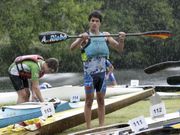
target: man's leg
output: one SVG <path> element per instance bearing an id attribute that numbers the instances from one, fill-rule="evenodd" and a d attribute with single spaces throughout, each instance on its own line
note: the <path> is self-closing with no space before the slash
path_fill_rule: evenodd
<path id="1" fill-rule="evenodd" d="M 97 96 L 98 110 L 99 126 L 103 126 L 104 125 L 105 113 L 105 105 L 104 100 L 105 94 L 101 92 L 97 92 Z"/>
<path id="2" fill-rule="evenodd" d="M 10 79 L 18 95 L 17 103 L 20 103 L 29 101 L 30 93 L 28 84 L 28 80 L 26 79 L 21 78 L 21 77 L 9 74 Z"/>
<path id="3" fill-rule="evenodd" d="M 85 116 L 86 126 L 88 129 L 91 128 L 91 117 L 92 113 L 91 115 L 92 111 L 91 110 L 93 102 L 94 97 L 94 93 L 93 80 L 91 76 L 92 75 L 86 74 L 84 76 L 84 84 L 86 97 L 85 100 L 84 115 Z"/>
<path id="4" fill-rule="evenodd" d="M 30 90 L 29 92 L 28 88 L 23 88 L 25 89 L 19 90 L 17 92 L 18 96 L 17 103 L 19 103 L 28 102 L 30 97 Z"/>
<path id="5" fill-rule="evenodd" d="M 105 113 L 105 105 L 104 101 L 105 102 L 104 100 L 106 91 L 106 77 L 105 79 L 106 74 L 107 73 L 103 72 L 98 74 L 97 75 L 93 77 L 96 77 L 92 79 L 95 79 L 93 80 L 94 82 L 94 86 L 96 90 L 96 94 L 98 106 L 98 114 L 99 122 L 99 126 L 103 126 L 104 125 Z"/>
<path id="6" fill-rule="evenodd" d="M 91 110 L 94 96 L 94 93 L 89 93 L 91 94 L 86 94 L 85 105 L 84 109 L 84 113 L 86 124 L 86 126 L 89 130 L 91 127 L 91 119 L 92 111 Z"/>

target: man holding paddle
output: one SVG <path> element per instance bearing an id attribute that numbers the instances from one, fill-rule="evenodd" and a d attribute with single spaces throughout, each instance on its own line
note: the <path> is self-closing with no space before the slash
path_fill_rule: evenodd
<path id="1" fill-rule="evenodd" d="M 8 70 L 10 79 L 11 80 L 14 87 L 17 92 L 18 96 L 17 103 L 28 102 L 30 98 L 30 95 L 29 84 L 28 80 L 31 80 L 31 86 L 32 96 L 33 100 L 37 100 L 41 102 L 45 101 L 44 100 L 41 94 L 39 86 L 39 78 L 41 78 L 44 74 L 57 72 L 59 64 L 58 60 L 54 58 L 50 58 L 46 60 L 44 60 L 41 56 L 37 55 L 23 55 L 25 56 L 20 56 L 16 58 L 12 64 L 10 66 Z"/>
<path id="2" fill-rule="evenodd" d="M 99 11 L 95 11 L 90 14 L 88 18 L 89 22 L 89 31 L 78 35 L 82 38 L 78 38 L 71 44 L 70 49 L 73 50 L 77 48 L 81 48 L 81 54 L 83 63 L 84 75 L 84 84 L 86 96 L 84 112 L 86 123 L 87 128 L 91 128 L 91 109 L 94 97 L 94 92 L 96 89 L 96 94 L 98 106 L 99 127 L 104 125 L 105 110 L 105 106 L 104 99 L 106 91 L 106 65 L 105 63 L 109 56 L 109 47 L 116 50 L 119 53 L 123 51 L 124 45 L 125 33 L 123 32 L 119 32 L 119 36 L 118 41 L 111 37 L 110 33 L 106 32 L 100 32 L 100 28 L 102 20 L 102 16 L 100 12 Z M 93 38 L 89 37 L 93 36 Z"/>

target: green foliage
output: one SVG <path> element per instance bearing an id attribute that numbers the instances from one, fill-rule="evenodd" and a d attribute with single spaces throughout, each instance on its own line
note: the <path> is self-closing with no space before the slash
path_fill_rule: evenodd
<path id="1" fill-rule="evenodd" d="M 38 0 L 40 1 L 32 0 L 18 0 L 14 1 L 8 0 L 1 0 L 0 5 L 0 62 L 2 63 L 0 66 L 0 75 L 6 75 L 9 64 L 11 63 L 16 56 L 27 54 L 40 54 L 46 58 L 51 57 L 57 57 L 61 63 L 60 72 L 82 72 L 82 64 L 80 56 L 80 51 L 70 52 L 69 47 L 73 40 L 69 40 L 55 44 L 49 45 L 42 45 L 38 39 L 38 34 L 42 32 L 55 30 L 63 32 L 69 35 L 77 35 L 88 30 L 88 20 L 87 18 L 90 12 L 97 9 L 102 11 L 103 14 L 102 31 L 107 31 L 111 33 L 118 33 L 120 30 L 128 33 L 133 32 L 141 32 L 155 30 L 170 30 L 175 36 L 172 38 L 167 40 L 163 40 L 151 38 L 139 37 L 130 37 L 126 38 L 124 51 L 121 55 L 111 50 L 110 59 L 112 61 L 116 68 L 142 68 L 155 63 L 170 60 L 179 60 L 180 54 L 179 55 L 180 48 L 179 44 L 180 40 L 180 16 L 179 14 L 180 4 L 179 0 L 125 0 L 67 0 Z"/>

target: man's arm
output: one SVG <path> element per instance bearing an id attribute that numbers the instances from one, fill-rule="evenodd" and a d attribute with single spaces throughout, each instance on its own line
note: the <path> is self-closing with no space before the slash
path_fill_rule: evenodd
<path id="1" fill-rule="evenodd" d="M 73 50 L 77 48 L 80 48 L 83 43 L 84 45 L 89 37 L 88 33 L 84 33 L 78 36 L 82 36 L 82 38 L 78 38 L 71 44 L 70 49 L 71 50 Z"/>
<path id="2" fill-rule="evenodd" d="M 108 78 L 109 76 L 112 72 L 113 72 L 114 68 L 112 64 L 111 64 L 107 67 L 108 69 L 107 68 L 108 71 L 106 75 Z"/>
<path id="3" fill-rule="evenodd" d="M 41 94 L 39 86 L 39 81 L 37 80 L 32 80 L 32 93 L 38 98 L 40 102 L 44 102 L 44 100 Z"/>
<path id="4" fill-rule="evenodd" d="M 110 37 L 107 37 L 108 42 L 111 48 L 115 49 L 116 51 L 120 53 L 121 52 L 123 51 L 124 47 L 125 33 L 123 32 L 119 32 L 119 38 L 117 42 L 114 38 Z M 110 35 L 110 33 L 106 32 L 103 33 L 106 35 Z"/>

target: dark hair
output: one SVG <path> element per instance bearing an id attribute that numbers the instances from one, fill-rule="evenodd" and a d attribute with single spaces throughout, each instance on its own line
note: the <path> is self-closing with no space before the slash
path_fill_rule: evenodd
<path id="1" fill-rule="evenodd" d="M 49 68 L 50 68 L 55 72 L 59 71 L 58 70 L 59 65 L 59 61 L 55 58 L 50 58 L 45 61 L 47 64 Z"/>
<path id="2" fill-rule="evenodd" d="M 94 11 L 91 13 L 90 14 L 88 18 L 89 22 L 90 21 L 92 17 L 98 18 L 100 21 L 101 23 L 102 21 L 102 13 L 101 15 L 100 11 L 96 11 L 98 10 Z"/>

